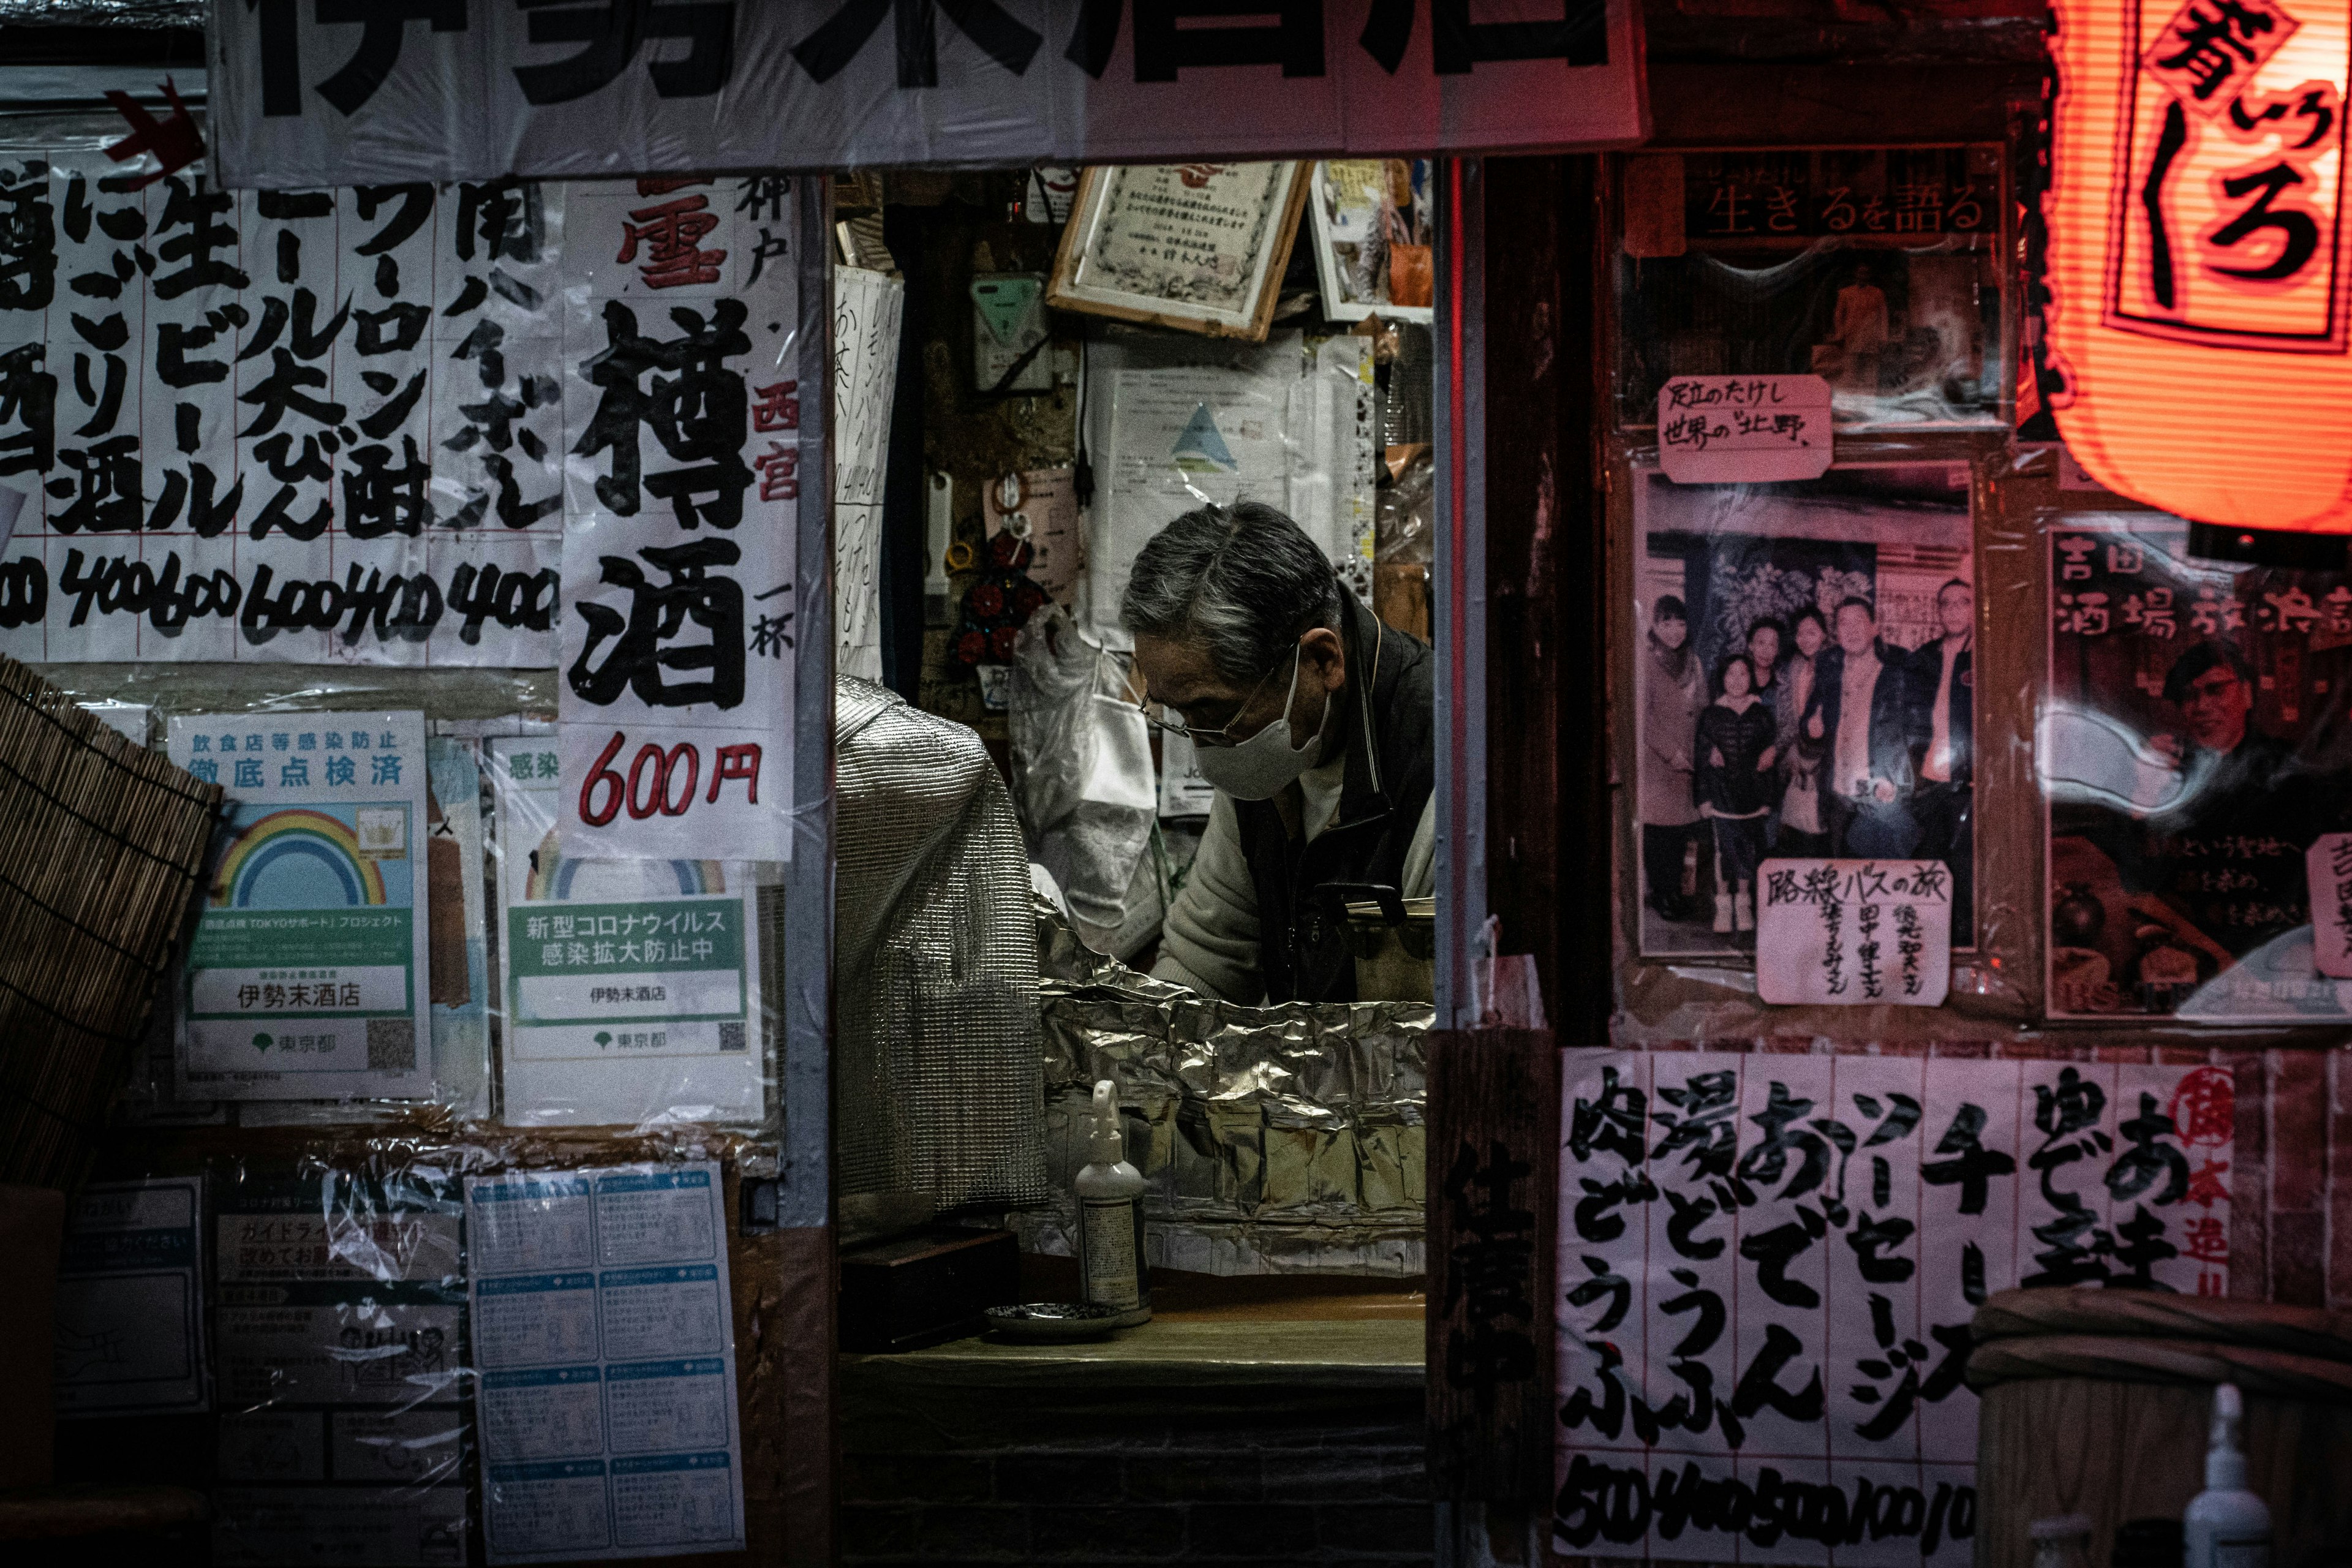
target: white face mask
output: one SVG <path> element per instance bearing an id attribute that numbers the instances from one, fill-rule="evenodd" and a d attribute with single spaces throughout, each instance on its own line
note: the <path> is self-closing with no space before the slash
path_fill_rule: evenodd
<path id="1" fill-rule="evenodd" d="M 1280 718 L 1247 740 L 1233 746 L 1197 745 L 1193 763 L 1202 779 L 1237 800 L 1256 801 L 1271 798 L 1313 765 L 1319 752 L 1323 729 L 1328 726 L 1331 708 L 1330 694 L 1326 690 L 1324 719 L 1302 745 L 1294 744 L 1294 728 L 1288 717 L 1297 690 L 1303 657 L 1303 646 L 1295 652 L 1294 670 Z"/>

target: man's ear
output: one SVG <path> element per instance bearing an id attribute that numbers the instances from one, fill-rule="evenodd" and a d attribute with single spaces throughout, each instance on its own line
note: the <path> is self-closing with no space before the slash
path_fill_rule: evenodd
<path id="1" fill-rule="evenodd" d="M 1344 641 L 1337 631 L 1319 626 L 1306 634 L 1301 643 L 1306 670 L 1312 672 L 1324 689 L 1336 691 L 1344 686 L 1347 675 Z"/>

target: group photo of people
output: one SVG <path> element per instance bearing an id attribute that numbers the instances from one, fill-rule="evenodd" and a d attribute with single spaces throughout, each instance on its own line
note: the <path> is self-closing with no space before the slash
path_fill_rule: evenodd
<path id="1" fill-rule="evenodd" d="M 1973 945 L 1974 599 L 1965 470 L 1932 465 L 1844 469 L 1804 485 L 1678 488 L 1658 474 L 1637 479 L 1634 628 L 1641 947 L 1645 955 L 1735 954 L 1753 951 L 1761 864 L 1774 858 L 1942 859 L 1953 872 L 1955 946 Z"/>

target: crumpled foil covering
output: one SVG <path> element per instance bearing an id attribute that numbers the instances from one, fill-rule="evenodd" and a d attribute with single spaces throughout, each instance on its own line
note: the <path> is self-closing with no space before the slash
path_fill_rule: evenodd
<path id="1" fill-rule="evenodd" d="M 0 26 L 116 26 L 137 28 L 203 28 L 206 24 L 205 0 L 0 0 Z"/>
<path id="2" fill-rule="evenodd" d="M 972 730 L 913 708 L 881 686 L 846 677 L 836 680 L 836 803 L 835 1132 L 836 1192 L 844 1196 L 917 1193 L 943 1209 L 1037 1202 L 1047 1194 L 1041 1152 L 1036 952 L 1026 848 L 1003 780 Z"/>
<path id="3" fill-rule="evenodd" d="M 1052 1208 L 1008 1217 L 1029 1251 L 1071 1253 L 1076 1215 L 1069 1183 L 1087 1158 L 1081 1111 L 1097 1078 L 1116 1082 L 1130 1159 L 1152 1184 L 1145 1199 L 1149 1258 L 1153 1266 L 1223 1275 L 1293 1272 L 1412 1276 L 1424 1273 L 1425 1043 L 1434 1013 L 1422 1003 L 1289 1004 L 1256 1009 L 1212 1001 L 1085 951 L 1048 907 L 1039 906 L 1046 1164 L 1055 1195 Z"/>

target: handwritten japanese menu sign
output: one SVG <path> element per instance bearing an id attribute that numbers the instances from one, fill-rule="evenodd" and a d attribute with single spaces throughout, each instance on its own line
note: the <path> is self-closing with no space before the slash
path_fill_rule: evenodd
<path id="1" fill-rule="evenodd" d="M 1941 860 L 1773 859 L 1761 866 L 1763 894 L 1758 904 L 1758 985 L 1761 999 L 1776 1005 L 1941 1005 L 1948 988 L 1952 874 Z"/>
<path id="2" fill-rule="evenodd" d="M 225 192 L 196 171 L 162 176 L 146 158 L 118 165 L 89 144 L 0 151 L 0 488 L 19 512 L 0 556 L 0 651 L 29 661 L 180 660 L 515 667 L 559 662 L 560 563 L 567 525 L 663 514 L 677 534 L 615 551 L 605 528 L 590 546 L 583 609 L 610 615 L 602 556 L 618 559 L 621 626 L 579 637 L 592 705 L 646 668 L 738 669 L 748 658 L 788 661 L 789 615 L 771 598 L 743 618 L 740 654 L 669 647 L 706 635 L 737 571 L 771 563 L 741 539 L 793 526 L 795 371 L 775 348 L 793 329 L 788 182 L 779 178 L 548 184 L 511 180 L 258 192 Z M 660 567 L 635 552 L 666 544 L 688 550 Z"/>
<path id="3" fill-rule="evenodd" d="M 1671 377 L 1660 390 L 1657 417 L 1661 468 L 1678 483 L 1769 482 L 1818 478 L 1831 468 L 1833 453 L 1831 386 L 1823 377 L 1808 374 L 1695 375 Z"/>
<path id="4" fill-rule="evenodd" d="M 563 391 L 574 438 L 566 479 L 560 743 L 565 854 L 595 858 L 695 858 L 721 842 L 740 859 L 790 858 L 795 534 L 800 490 L 799 293 L 787 241 L 793 220 L 788 180 L 655 179 L 570 193 L 562 288 L 580 342 L 566 351 L 581 368 Z"/>
<path id="5" fill-rule="evenodd" d="M 2221 1295 L 2228 1287 L 2234 1079 L 2221 1068 L 1930 1058 L 1571 1051 L 1565 1074 L 1559 1243 L 1557 1545 L 1563 1552 L 1726 1563 L 1966 1565 L 1976 1530 L 1977 1399 L 1962 1382 L 1974 1307 L 2009 1286 L 2102 1285 Z"/>

